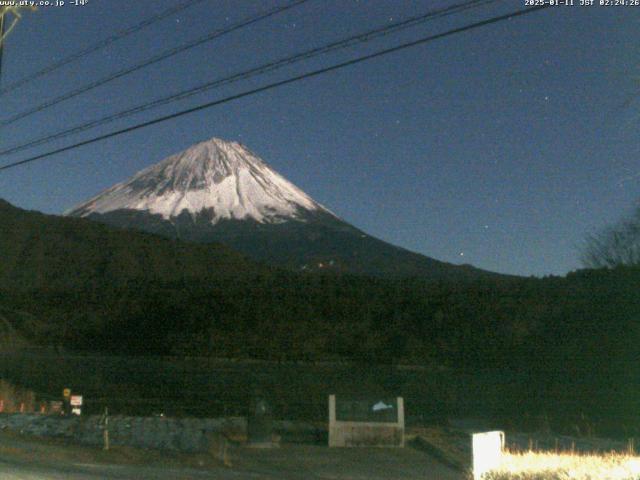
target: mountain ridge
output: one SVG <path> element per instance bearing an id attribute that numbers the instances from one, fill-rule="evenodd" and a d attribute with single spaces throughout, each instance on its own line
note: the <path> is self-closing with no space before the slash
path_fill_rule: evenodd
<path id="1" fill-rule="evenodd" d="M 142 170 L 130 178 L 100 193 L 89 200 L 65 212 L 69 216 L 80 216 L 118 227 L 146 231 L 172 238 L 201 243 L 219 242 L 256 260 L 295 271 L 330 271 L 370 276 L 419 277 L 450 280 L 502 275 L 467 265 L 456 265 L 440 261 L 385 242 L 372 236 L 341 219 L 272 169 L 265 162 L 243 145 L 214 138 L 195 145 Z"/>

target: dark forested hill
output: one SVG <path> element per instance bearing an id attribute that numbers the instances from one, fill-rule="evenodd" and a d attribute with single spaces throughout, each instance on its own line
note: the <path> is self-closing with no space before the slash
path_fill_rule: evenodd
<path id="1" fill-rule="evenodd" d="M 470 375 L 482 385 L 493 382 L 500 400 L 495 407 L 508 403 L 507 391 L 519 399 L 511 406 L 533 411 L 565 409 L 603 412 L 605 407 L 617 416 L 640 409 L 640 397 L 636 393 L 640 353 L 640 268 L 626 268 L 577 271 L 562 278 L 487 278 L 473 282 L 429 282 L 422 279 L 377 279 L 349 275 L 301 274 L 260 266 L 221 246 L 185 244 L 147 234 L 123 231 L 81 219 L 55 217 L 23 211 L 0 202 L 0 337 L 12 336 L 35 345 L 54 345 L 74 350 L 143 354 L 179 354 L 281 360 L 352 360 L 372 364 L 398 362 L 445 366 Z"/>
<path id="2" fill-rule="evenodd" d="M 13 289 L 46 290 L 101 288 L 107 286 L 125 285 L 131 281 L 156 281 L 163 282 L 193 280 L 207 281 L 227 276 L 250 275 L 265 270 L 236 252 L 219 245 L 192 245 L 164 239 L 150 234 L 128 232 L 81 219 L 57 217 L 18 209 L 0 199 L 0 287 Z"/>

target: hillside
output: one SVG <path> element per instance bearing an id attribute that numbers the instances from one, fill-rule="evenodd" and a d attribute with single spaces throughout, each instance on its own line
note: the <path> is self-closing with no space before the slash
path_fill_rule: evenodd
<path id="1" fill-rule="evenodd" d="M 194 280 L 211 281 L 228 276 L 249 275 L 266 270 L 227 248 L 219 245 L 192 245 L 164 239 L 150 234 L 124 231 L 82 219 L 65 218 L 20 210 L 0 199 L 0 288 L 9 288 L 13 290 L 57 290 L 80 289 L 125 285 L 133 281 L 146 281 L 169 282 Z"/>
<path id="2" fill-rule="evenodd" d="M 61 347 L 66 350 L 141 355 L 168 354 L 280 360 L 353 361 L 369 366 L 401 362 L 449 368 L 466 378 L 455 397 L 465 411 L 501 415 L 527 412 L 534 417 L 544 412 L 563 424 L 580 413 L 618 424 L 640 408 L 640 398 L 636 390 L 640 352 L 640 268 L 627 268 L 579 271 L 562 278 L 526 279 L 491 278 L 470 282 L 431 282 L 420 279 L 377 279 L 349 275 L 299 274 L 258 266 L 220 246 L 184 244 L 146 234 L 118 230 L 82 219 L 63 218 L 22 211 L 2 202 L 0 212 L 0 260 L 0 335 L 35 345 Z"/>
<path id="3" fill-rule="evenodd" d="M 384 242 L 324 212 L 304 213 L 305 222 L 292 221 L 273 224 L 251 221 L 220 220 L 214 226 L 206 213 L 193 216 L 185 212 L 169 221 L 160 216 L 133 210 L 120 210 L 101 214 L 90 213 L 86 218 L 105 224 L 136 231 L 150 232 L 164 237 L 198 243 L 220 243 L 241 252 L 254 260 L 297 272 L 312 272 L 350 274 L 384 278 L 402 278 L 419 277 L 430 280 L 472 281 L 484 278 L 508 276 L 482 270 L 469 265 L 455 265 L 430 258 Z"/>
<path id="4" fill-rule="evenodd" d="M 347 275 L 296 273 L 260 266 L 219 245 L 189 244 L 144 233 L 121 230 L 83 219 L 59 217 L 24 211 L 3 202 L 0 206 L 0 223 L 6 226 L 0 233 L 0 305 L 9 311 L 24 313 L 13 317 L 15 330 L 35 344 L 52 344 L 75 348 L 136 353 L 188 353 L 275 358 L 365 358 L 374 356 L 381 361 L 403 358 L 421 362 L 432 362 L 440 356 L 434 347 L 436 341 L 445 342 L 462 318 L 437 326 L 431 317 L 451 290 L 447 283 L 418 280 L 385 280 Z M 514 279 L 500 279 L 499 284 L 511 284 Z"/>

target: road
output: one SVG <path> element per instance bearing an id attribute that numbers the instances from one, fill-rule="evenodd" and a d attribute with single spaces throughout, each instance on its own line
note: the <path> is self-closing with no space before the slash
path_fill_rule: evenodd
<path id="1" fill-rule="evenodd" d="M 21 462 L 0 460 L 0 479 L 5 480 L 98 480 L 105 479 L 138 480 L 142 479 L 147 480 L 191 480 L 214 479 L 227 480 L 245 478 L 261 478 L 246 475 L 229 470 L 211 471 L 213 470 L 202 471 L 187 469 L 172 469 L 110 465 L 84 464 L 64 465 L 26 464 Z"/>
<path id="2" fill-rule="evenodd" d="M 0 479 L 5 480 L 147 480 L 199 480 L 203 479 L 226 480 L 246 479 L 251 480 L 311 480 L 316 479 L 331 480 L 463 480 L 462 473 L 451 470 L 424 453 L 408 447 L 403 449 L 373 448 L 331 449 L 326 447 L 306 445 L 285 445 L 279 448 L 265 449 L 235 448 L 230 456 L 232 467 L 210 464 L 202 468 L 184 467 L 177 465 L 160 465 L 161 462 L 143 465 L 93 463 L 84 451 L 82 461 L 59 460 L 61 446 L 50 446 L 56 455 L 47 457 L 47 446 L 35 442 L 33 450 L 29 448 L 30 443 L 23 435 L 15 444 L 15 449 L 9 448 L 5 442 L 0 452 Z M 155 458 L 153 453 L 149 452 L 149 458 Z"/>

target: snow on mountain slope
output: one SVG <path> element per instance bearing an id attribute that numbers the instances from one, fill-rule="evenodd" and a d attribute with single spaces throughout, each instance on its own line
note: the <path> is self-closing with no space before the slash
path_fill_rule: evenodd
<path id="1" fill-rule="evenodd" d="M 82 204 L 67 211 L 66 215 L 87 216 L 93 213 L 103 214 L 118 210 L 138 210 L 160 215 L 166 220 L 177 217 L 185 210 L 193 216 L 205 210 L 211 212 L 211 223 L 215 224 L 222 219 L 254 220 L 260 223 L 279 223 L 292 219 L 303 221 L 304 211 L 332 213 L 272 169 L 258 157 L 241 144 L 214 138 L 193 146 L 181 153 L 172 156 L 139 172 L 127 181 L 115 185 Z"/>
<path id="2" fill-rule="evenodd" d="M 108 189 L 86 202 L 68 211 L 66 215 L 84 217 L 122 229 L 138 230 L 187 242 L 223 244 L 259 262 L 297 271 L 328 271 L 380 277 L 421 277 L 435 279 L 470 279 L 493 274 L 468 266 L 451 265 L 387 243 L 369 235 L 339 218 L 273 170 L 243 145 L 214 138 L 196 145 L 141 171 L 129 179 Z"/>

